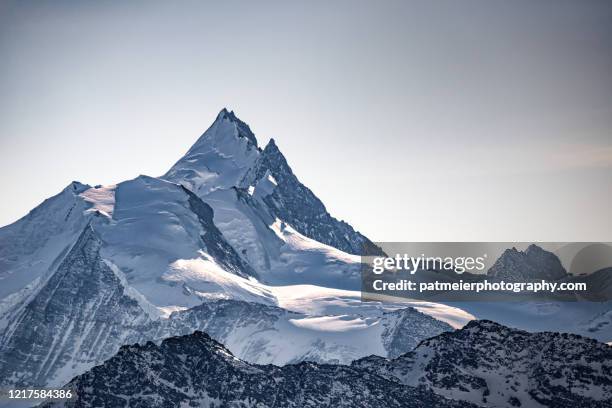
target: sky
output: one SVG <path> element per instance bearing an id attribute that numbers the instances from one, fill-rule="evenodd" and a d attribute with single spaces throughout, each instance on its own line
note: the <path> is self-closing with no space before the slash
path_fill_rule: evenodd
<path id="1" fill-rule="evenodd" d="M 141 175 L 162 176 L 212 122 L 221 108 L 228 107 L 249 124 L 263 147 L 272 136 L 302 182 L 316 192 L 331 213 L 377 241 L 612 241 L 612 2 L 606 1 L 330 1 L 294 2 L 277 1 L 171 2 L 70 1 L 34 2 L 25 0 L 0 2 L 0 226 L 12 223 L 47 198 L 59 192 L 74 179 L 89 184 L 112 184 Z"/>

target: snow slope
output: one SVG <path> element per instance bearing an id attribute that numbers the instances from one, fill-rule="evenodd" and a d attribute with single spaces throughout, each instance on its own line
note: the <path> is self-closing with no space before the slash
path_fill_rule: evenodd
<path id="1" fill-rule="evenodd" d="M 196 330 L 205 331 L 216 340 L 222 342 L 235 355 L 249 362 L 261 364 L 284 364 L 302 361 L 310 361 L 347 364 L 358 358 L 372 354 L 383 355 L 392 357 L 409 351 L 422 340 L 452 329 L 449 325 L 419 312 L 412 308 L 398 308 L 392 311 L 372 310 L 368 315 L 356 313 L 337 315 L 308 315 L 268 305 L 232 300 L 214 300 L 191 309 L 173 313 L 168 320 L 162 321 L 154 339 L 161 339 L 179 334 L 188 334 Z"/>

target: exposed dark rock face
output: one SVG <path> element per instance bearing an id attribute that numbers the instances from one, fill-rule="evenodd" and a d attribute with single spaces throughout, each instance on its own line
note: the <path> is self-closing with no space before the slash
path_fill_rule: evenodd
<path id="1" fill-rule="evenodd" d="M 276 183 L 271 194 L 266 195 L 263 200 L 268 206 L 273 215 L 286 222 L 302 234 L 323 243 L 352 254 L 383 255 L 382 250 L 344 221 L 340 221 L 330 215 L 323 204 L 312 191 L 302 184 L 294 174 L 287 161 L 272 138 L 252 167 L 247 173 L 241 183 L 242 186 L 255 185 L 268 174 L 272 176 Z"/>
<path id="2" fill-rule="evenodd" d="M 43 406 L 92 407 L 170 407 L 181 406 L 204 407 L 368 407 L 373 408 L 402 407 L 406 408 L 453 407 L 474 407 L 469 403 L 448 400 L 422 388 L 410 387 L 371 373 L 361 368 L 338 365 L 321 365 L 313 363 L 303 363 L 281 367 L 271 365 L 261 366 L 248 364 L 236 358 L 223 346 L 201 332 L 196 332 L 191 335 L 164 340 L 159 346 L 153 343 L 122 347 L 118 354 L 103 364 L 74 379 L 67 385 L 75 391 L 76 397 L 73 401 L 49 403 Z"/>

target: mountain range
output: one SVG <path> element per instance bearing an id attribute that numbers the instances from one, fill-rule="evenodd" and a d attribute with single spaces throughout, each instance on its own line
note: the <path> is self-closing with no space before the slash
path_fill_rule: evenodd
<path id="1" fill-rule="evenodd" d="M 226 348 L 202 332 L 166 339 L 158 345 L 151 342 L 141 345 L 123 346 L 118 353 L 103 364 L 73 379 L 67 386 L 77 397 L 69 402 L 49 403 L 42 406 L 89 407 L 103 406 L 158 407 L 172 406 L 317 407 L 468 407 L 487 406 L 528 407 L 547 406 L 560 408 L 581 406 L 597 408 L 609 407 L 612 402 L 612 347 L 578 336 L 553 333 L 527 333 L 484 320 L 471 322 L 462 329 L 423 341 L 411 352 L 394 359 L 373 356 L 353 362 L 350 366 L 307 362 L 282 366 L 249 364 L 237 358 Z"/>
<path id="2" fill-rule="evenodd" d="M 360 255 L 383 255 L 381 248 L 344 221 L 334 218 L 312 191 L 299 181 L 273 138 L 262 149 L 251 129 L 232 112 L 223 108 L 210 127 L 169 171 L 159 178 L 142 175 L 115 185 L 91 186 L 75 181 L 13 224 L 0 228 L 0 385 L 4 387 L 54 387 L 70 383 L 78 387 L 93 381 L 105 396 L 81 393 L 76 406 L 114 405 L 114 400 L 99 400 L 139 387 L 165 386 L 154 399 L 160 403 L 179 396 L 194 404 L 215 402 L 224 407 L 259 402 L 265 406 L 340 406 L 340 400 L 359 401 L 364 406 L 467 406 L 509 402 L 511 397 L 530 403 L 553 397 L 533 397 L 526 381 L 515 385 L 517 392 L 490 383 L 485 373 L 473 384 L 486 384 L 491 394 L 484 402 L 479 389 L 467 387 L 462 381 L 409 383 L 394 374 L 409 362 L 429 339 L 454 339 L 459 328 L 495 309 L 466 303 L 448 304 L 421 301 L 361 302 Z M 526 254 L 506 252 L 492 272 L 495 276 L 518 276 L 525 271 L 520 262 L 530 264 L 528 273 L 561 276 L 557 258 L 532 247 Z M 570 331 L 602 339 L 612 338 L 608 304 L 586 307 L 571 327 L 558 323 L 559 331 Z M 138 366 L 146 354 L 160 361 L 170 358 L 182 382 L 170 384 L 162 366 Z M 511 320 L 524 312 L 515 307 L 498 312 L 494 319 L 523 327 L 530 323 Z M 214 384 L 206 373 L 240 377 L 230 388 L 220 380 Z M 599 349 L 602 344 L 572 336 L 572 345 L 583 344 L 581 350 Z M 271 388 L 285 383 L 290 391 L 270 402 Z M 115 377 L 132 376 L 123 385 L 98 376 L 106 370 Z M 463 356 L 475 345 L 453 341 L 457 356 Z M 490 323 L 478 323 L 481 331 L 509 332 Z M 559 340 L 552 335 L 535 339 L 538 347 Z M 458 359 L 453 369 L 462 371 L 470 361 Z M 428 365 L 427 369 L 443 371 L 452 367 Z M 486 344 L 502 347 L 500 336 Z M 294 395 L 300 395 L 299 405 L 287 401 Z M 155 407 L 146 397 L 137 404 Z M 599 378 L 611 378 L 607 366 Z M 192 360 L 194 352 L 202 352 L 201 360 Z M 567 367 L 558 362 L 564 380 Z M 602 387 L 602 398 L 608 398 L 608 388 Z M 478 336 L 474 341 L 486 343 L 487 339 Z M 580 401 L 573 393 L 567 401 Z M 202 367 L 212 371 L 193 372 Z"/>
<path id="3" fill-rule="evenodd" d="M 422 339 L 453 328 L 438 317 L 448 315 L 455 327 L 472 318 L 468 314 L 442 305 L 421 306 L 422 313 L 405 305 L 360 305 L 358 293 L 345 290 L 359 288 L 359 253 L 380 253 L 380 249 L 346 223 L 332 217 L 318 198 L 297 179 L 273 140 L 262 150 L 248 126 L 224 108 L 211 126 L 163 177 L 142 176 L 114 185 L 93 187 L 75 181 L 13 224 L 0 229 L 0 383 L 4 385 L 60 385 L 111 356 L 124 344 L 153 340 L 203 329 L 230 346 L 233 352 L 251 362 L 283 364 L 303 360 L 344 363 L 371 353 L 393 356 L 408 351 Z M 300 293 L 311 293 L 306 301 Z"/>

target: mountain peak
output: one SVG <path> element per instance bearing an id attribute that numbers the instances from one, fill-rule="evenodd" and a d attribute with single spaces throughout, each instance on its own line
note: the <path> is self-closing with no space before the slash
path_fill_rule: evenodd
<path id="1" fill-rule="evenodd" d="M 529 255 L 530 254 L 534 255 L 538 254 L 544 254 L 548 252 L 539 246 L 535 244 L 530 244 L 526 250 L 525 253 Z"/>
<path id="2" fill-rule="evenodd" d="M 225 189 L 235 186 L 260 153 L 255 136 L 248 125 L 237 117 L 233 111 L 223 107 L 212 124 L 198 139 L 187 152 L 162 178 L 186 186 L 200 196 L 207 194 L 217 189 Z"/>
<path id="3" fill-rule="evenodd" d="M 487 272 L 487 275 L 511 281 L 519 281 L 535 279 L 539 279 L 556 280 L 564 278 L 567 274 L 558 257 L 553 253 L 546 250 L 532 243 L 525 251 L 520 251 L 515 248 L 507 249 Z"/>
<path id="4" fill-rule="evenodd" d="M 273 138 L 271 138 L 268 143 L 265 147 L 263 151 L 263 156 L 267 157 L 273 160 L 280 160 L 283 167 L 287 167 L 286 171 L 291 171 L 286 160 L 286 159 L 280 150 L 278 146 Z"/>
<path id="5" fill-rule="evenodd" d="M 212 338 L 205 332 L 196 329 L 193 333 L 180 336 L 166 338 L 161 342 L 161 347 L 166 349 L 180 344 L 184 342 L 191 342 L 199 347 L 201 351 L 217 352 L 229 359 L 234 360 L 235 358 L 229 349 L 228 349 L 222 344 Z"/>
<path id="6" fill-rule="evenodd" d="M 286 163 L 286 159 L 285 159 L 276 142 L 273 138 L 271 138 L 263 150 L 263 155 L 269 157 L 278 156 L 282 157 L 283 161 Z"/>
<path id="7" fill-rule="evenodd" d="M 217 116 L 217 120 L 221 119 L 222 120 L 227 120 L 234 121 L 239 120 L 235 114 L 233 110 L 228 110 L 228 109 L 224 107 L 219 112 Z"/>
<path id="8" fill-rule="evenodd" d="M 501 329 L 505 329 L 506 327 L 496 322 L 490 320 L 484 319 L 475 319 L 468 322 L 461 330 L 466 331 L 473 329 L 485 331 L 497 331 Z"/>
<path id="9" fill-rule="evenodd" d="M 211 150 L 221 151 L 225 157 L 233 154 L 233 150 L 239 145 L 245 145 L 244 148 L 251 150 L 254 148 L 258 151 L 258 144 L 255 135 L 251 130 L 248 124 L 239 119 L 233 111 L 223 108 L 218 114 L 215 120 L 210 126 L 196 141 L 189 150 L 184 158 L 191 156 L 205 153 Z"/>
<path id="10" fill-rule="evenodd" d="M 239 119 L 236 115 L 233 110 L 229 110 L 224 107 L 219 113 L 215 121 L 211 127 L 212 128 L 216 123 L 220 122 L 227 121 L 235 125 L 238 137 L 244 137 L 257 147 L 257 141 L 255 135 L 251 130 L 248 124 Z"/>
<path id="11" fill-rule="evenodd" d="M 273 180 L 274 187 L 269 190 L 264 201 L 270 214 L 290 224 L 298 233 L 351 254 L 367 253 L 379 254 L 383 252 L 370 241 L 347 224 L 332 217 L 314 193 L 299 181 L 273 138 L 269 141 L 263 150 L 257 146 L 255 136 L 247 124 L 241 121 L 233 111 L 223 108 L 212 125 L 180 160 L 162 178 L 184 186 L 201 198 L 218 191 L 237 187 L 244 188 L 255 187 L 262 178 Z M 270 197 L 273 190 L 276 197 Z"/>
<path id="12" fill-rule="evenodd" d="M 225 115 L 229 115 L 230 111 L 233 115 L 233 111 L 228 110 L 226 107 L 223 107 L 220 111 L 218 115 L 217 116 L 218 118 Z"/>

